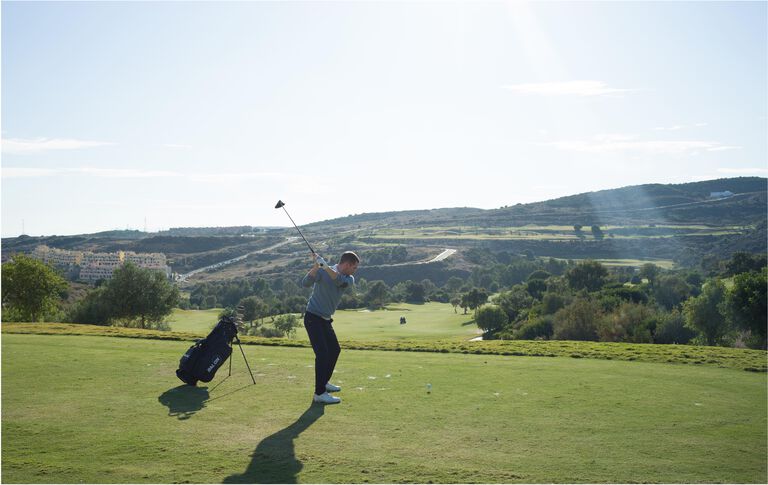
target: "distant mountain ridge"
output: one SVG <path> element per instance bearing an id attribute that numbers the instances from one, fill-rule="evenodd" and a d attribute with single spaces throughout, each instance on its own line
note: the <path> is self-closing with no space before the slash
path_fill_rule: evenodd
<path id="1" fill-rule="evenodd" d="M 768 217 L 768 178 L 740 177 L 682 184 L 647 184 L 578 194 L 544 201 L 489 210 L 467 207 L 364 213 L 302 225 L 302 232 L 323 255 L 331 255 L 344 248 L 359 251 L 365 256 L 376 253 L 387 254 L 394 247 L 408 248 L 409 261 L 435 256 L 444 248 L 458 249 L 458 254 L 443 263 L 421 267 L 419 271 L 432 271 L 436 282 L 456 270 L 467 271 L 472 265 L 462 261 L 463 253 L 473 248 L 566 259 L 605 258 L 658 258 L 672 260 L 684 265 L 694 265 L 706 254 L 726 257 L 736 251 L 765 253 L 768 249 L 766 228 Z M 232 265 L 230 274 L 221 274 L 221 279 L 282 273 L 287 268 L 302 268 L 306 248 L 300 239 L 269 252 L 256 253 L 296 235 L 294 227 L 235 226 L 206 228 L 176 228 L 156 233 L 133 231 L 108 231 L 85 235 L 3 238 L 2 255 L 4 261 L 15 252 L 31 253 L 38 244 L 56 248 L 102 252 L 127 251 L 164 253 L 174 271 L 181 273 L 251 254 L 238 268 Z M 407 269 L 389 269 L 390 273 L 374 275 L 396 281 Z M 592 225 L 605 230 L 592 233 Z"/>
<path id="2" fill-rule="evenodd" d="M 715 224 L 755 224 L 768 217 L 768 179 L 760 177 L 738 177 L 680 184 L 648 184 L 583 193 L 544 201 L 517 205 L 488 210 L 467 207 L 360 214 L 308 224 L 308 227 L 317 226 L 351 225 L 374 222 L 406 226 L 422 225 L 513 226 L 529 224 L 580 224 L 588 226 L 594 224 L 661 223 L 665 222 Z M 736 195 L 728 198 L 710 198 L 711 193 L 728 191 Z"/>

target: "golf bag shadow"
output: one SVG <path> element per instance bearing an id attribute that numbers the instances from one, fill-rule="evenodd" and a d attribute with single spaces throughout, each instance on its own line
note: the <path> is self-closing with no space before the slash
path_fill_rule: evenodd
<path id="1" fill-rule="evenodd" d="M 255 380 L 249 366 L 238 337 L 235 319 L 229 316 L 223 316 L 205 339 L 199 340 L 187 350 L 180 360 L 176 374 L 179 379 L 190 386 L 196 386 L 198 381 L 209 382 L 213 379 L 217 371 L 232 354 L 232 341 L 236 341 L 240 349 L 254 384 Z M 231 374 L 231 360 L 230 362 L 230 376 Z"/>

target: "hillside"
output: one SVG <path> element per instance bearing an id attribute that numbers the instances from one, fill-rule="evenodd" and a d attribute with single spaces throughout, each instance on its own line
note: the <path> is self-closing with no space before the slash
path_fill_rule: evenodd
<path id="1" fill-rule="evenodd" d="M 419 280 L 427 278 L 441 285 L 451 276 L 466 277 L 478 263 L 466 257 L 467 250 L 478 248 L 499 252 L 566 259 L 606 259 L 636 265 L 643 261 L 658 261 L 667 265 L 694 266 L 707 254 L 725 260 L 735 251 L 767 252 L 768 179 L 755 177 L 740 177 L 682 184 L 650 184 L 579 194 L 545 201 L 486 210 L 468 207 L 358 214 L 304 225 L 301 229 L 318 251 L 329 257 L 347 249 L 356 251 L 364 260 L 359 275 L 369 280 L 382 279 L 390 284 L 408 279 Z M 226 261 L 242 258 L 195 275 L 189 283 L 245 278 L 249 279 L 299 275 L 305 268 L 306 248 L 300 239 L 285 239 L 297 236 L 294 228 L 238 226 L 221 228 L 174 228 L 162 233 L 145 233 L 137 231 L 111 231 L 87 235 L 6 238 L 2 240 L 3 260 L 15 252 L 31 252 L 39 243 L 58 248 L 108 252 L 116 251 L 159 252 L 166 254 L 173 271 L 181 274 Z M 445 248 L 457 249 L 456 254 L 439 263 L 416 265 L 438 255 Z M 727 192 L 726 197 L 711 197 L 712 192 Z"/>

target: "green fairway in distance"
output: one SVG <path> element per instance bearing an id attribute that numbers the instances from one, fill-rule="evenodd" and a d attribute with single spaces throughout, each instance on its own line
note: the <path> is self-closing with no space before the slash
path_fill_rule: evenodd
<path id="1" fill-rule="evenodd" d="M 450 304 L 434 302 L 422 304 L 411 304 L 401 303 L 389 305 L 383 309 L 373 311 L 365 309 L 340 310 L 335 313 L 333 325 L 339 340 L 358 340 L 363 341 L 429 339 L 441 339 L 452 338 L 468 340 L 479 335 L 478 327 L 473 323 L 473 312 L 464 315 L 460 307 L 457 314 Z M 200 333 L 206 335 L 216 323 L 221 309 L 199 310 L 185 310 L 175 309 L 169 320 L 172 331 Z M 302 315 L 299 314 L 300 326 L 296 331 L 295 338 L 308 340 L 303 324 Z M 271 318 L 264 318 L 264 326 L 271 326 Z M 399 323 L 401 315 L 406 318 L 407 323 L 403 326 Z"/>
<path id="2" fill-rule="evenodd" d="M 222 312 L 222 308 L 216 308 L 204 310 L 186 310 L 175 308 L 172 314 L 168 319 L 168 322 L 172 331 L 198 333 L 207 335 L 216 324 L 218 320 L 218 315 Z"/>
<path id="3" fill-rule="evenodd" d="M 3 347 L 2 482 L 71 483 L 222 483 L 363 483 L 433 482 L 448 483 L 573 482 L 764 483 L 766 479 L 766 392 L 765 375 L 719 368 L 579 359 L 342 350 L 334 381 L 343 387 L 342 404 L 323 408 L 309 406 L 313 377 L 311 348 L 244 347 L 258 383 L 252 386 L 241 356 L 235 355 L 233 375 L 226 380 L 226 365 L 211 383 L 196 389 L 180 385 L 173 372 L 188 342 L 96 337 L 3 334 Z"/>
<path id="4" fill-rule="evenodd" d="M 431 302 L 423 304 L 413 304 L 399 303 L 388 305 L 383 309 L 372 311 L 366 309 L 338 310 L 333 317 L 333 326 L 339 340 L 359 340 L 364 341 L 387 340 L 438 339 L 454 338 L 468 340 L 479 335 L 479 331 L 473 320 L 473 312 L 464 315 L 460 307 L 457 314 L 451 305 L 446 303 Z M 296 333 L 296 337 L 304 340 L 308 339 L 302 324 Z M 405 317 L 407 324 L 400 325 L 400 317 Z"/>

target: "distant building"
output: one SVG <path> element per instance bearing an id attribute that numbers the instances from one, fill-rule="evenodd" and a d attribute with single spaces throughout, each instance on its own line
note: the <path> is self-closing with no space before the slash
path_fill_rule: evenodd
<path id="1" fill-rule="evenodd" d="M 62 267 L 80 265 L 82 262 L 83 256 L 83 252 L 79 251 L 75 251 L 63 250 L 49 247 L 44 245 L 41 245 L 36 247 L 31 256 L 53 266 Z"/>
<path id="2" fill-rule="evenodd" d="M 721 192 L 711 192 L 710 197 L 710 198 L 715 199 L 719 199 L 732 197 L 734 194 L 730 191 L 723 191 Z"/>
<path id="3" fill-rule="evenodd" d="M 63 250 L 40 245 L 32 252 L 32 256 L 56 267 L 71 269 L 76 266 L 80 266 L 79 279 L 88 282 L 111 279 L 113 272 L 127 262 L 131 262 L 138 267 L 161 271 L 169 278 L 171 274 L 171 270 L 167 263 L 165 255 L 161 253 L 139 253 L 119 251 L 114 253 L 96 253 L 88 251 L 75 251 Z"/>

